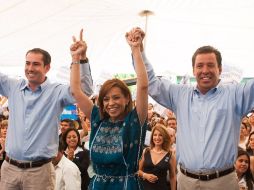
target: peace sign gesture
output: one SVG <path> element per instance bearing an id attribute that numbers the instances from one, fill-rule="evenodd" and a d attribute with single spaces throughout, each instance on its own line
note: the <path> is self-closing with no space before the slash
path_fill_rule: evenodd
<path id="1" fill-rule="evenodd" d="M 80 34 L 80 38 L 78 42 L 75 36 L 72 37 L 73 41 L 73 43 L 70 48 L 70 51 L 73 59 L 84 60 L 86 59 L 87 44 L 86 43 L 83 39 L 83 29 L 81 29 Z"/>

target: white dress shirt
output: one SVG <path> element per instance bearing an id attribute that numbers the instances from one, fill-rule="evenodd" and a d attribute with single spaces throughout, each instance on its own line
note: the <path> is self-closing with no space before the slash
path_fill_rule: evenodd
<path id="1" fill-rule="evenodd" d="M 63 155 L 61 159 L 57 165 L 55 166 L 56 178 L 56 185 L 55 190 L 80 190 L 81 188 L 81 175 L 79 170 L 80 169 L 76 166 L 77 165 L 68 159 Z"/>

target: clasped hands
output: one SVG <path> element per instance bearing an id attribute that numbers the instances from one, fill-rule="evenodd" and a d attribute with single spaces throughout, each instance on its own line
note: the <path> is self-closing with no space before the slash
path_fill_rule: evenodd
<path id="1" fill-rule="evenodd" d="M 142 42 L 145 36 L 145 33 L 140 29 L 142 28 L 136 27 L 134 28 L 128 32 L 127 32 L 125 36 L 128 43 L 132 49 L 135 48 L 140 48 L 140 51 L 143 51 L 143 44 Z"/>
<path id="2" fill-rule="evenodd" d="M 83 39 L 83 29 L 81 29 L 80 34 L 80 38 L 78 42 L 75 36 L 72 37 L 73 41 L 73 43 L 70 47 L 70 51 L 73 59 L 78 60 L 85 60 L 86 58 L 87 45 L 86 43 Z M 140 48 L 140 51 L 143 51 L 143 47 L 142 40 L 144 39 L 145 35 L 145 33 L 138 27 L 133 28 L 133 29 L 126 33 L 125 37 L 128 43 L 132 49 L 135 48 Z"/>
<path id="3" fill-rule="evenodd" d="M 157 176 L 153 174 L 145 173 L 144 179 L 145 179 L 151 183 L 155 183 L 158 179 L 158 177 Z"/>

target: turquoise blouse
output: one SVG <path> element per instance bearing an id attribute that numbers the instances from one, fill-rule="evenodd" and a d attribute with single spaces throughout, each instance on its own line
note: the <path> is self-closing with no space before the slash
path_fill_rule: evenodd
<path id="1" fill-rule="evenodd" d="M 141 127 L 140 124 L 136 109 L 134 109 L 121 121 L 112 122 L 108 119 L 100 120 L 99 107 L 94 106 L 92 111 L 91 120 L 90 150 L 90 157 L 92 161 L 95 175 L 90 182 L 89 189 L 92 190 L 138 190 L 142 188 L 138 180 L 136 173 L 138 170 L 138 162 L 143 150 L 144 141 L 147 122 Z"/>

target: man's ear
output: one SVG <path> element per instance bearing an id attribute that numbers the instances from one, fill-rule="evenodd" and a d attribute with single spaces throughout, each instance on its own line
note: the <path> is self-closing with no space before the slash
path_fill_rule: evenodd
<path id="1" fill-rule="evenodd" d="M 193 76 L 196 76 L 194 67 L 192 67 L 193 69 Z"/>
<path id="2" fill-rule="evenodd" d="M 48 64 L 44 66 L 46 71 L 46 74 L 50 69 L 50 64 Z"/>
<path id="3" fill-rule="evenodd" d="M 222 66 L 220 66 L 219 69 L 219 74 L 221 74 L 222 70 Z"/>

